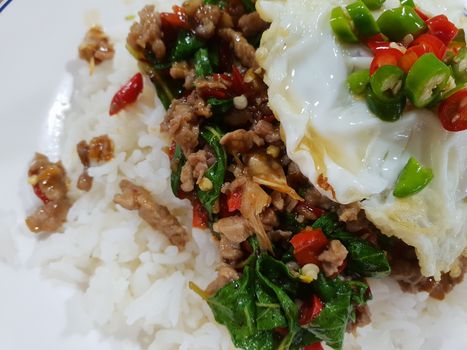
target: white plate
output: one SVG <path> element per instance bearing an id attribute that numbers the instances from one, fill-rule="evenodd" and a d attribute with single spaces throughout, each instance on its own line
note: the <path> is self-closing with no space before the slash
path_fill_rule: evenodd
<path id="1" fill-rule="evenodd" d="M 55 157 L 58 153 L 58 141 L 63 113 L 68 105 L 72 85 L 71 62 L 77 61 L 77 48 L 87 28 L 94 23 L 102 24 L 110 33 L 125 22 L 125 16 L 135 15 L 137 8 L 133 1 L 95 1 L 89 0 L 71 1 L 55 0 L 29 1 L 13 0 L 0 14 L 0 167 L 1 171 L 0 180 L 0 213 L 8 211 L 10 220 L 9 228 L 22 224 L 24 217 L 24 192 L 30 190 L 25 182 L 27 167 L 36 150 Z M 136 344 L 123 344 L 115 340 L 106 338 L 96 331 L 77 334 L 70 332 L 71 320 L 67 319 L 65 306 L 72 293 L 69 288 L 44 280 L 37 270 L 31 270 L 21 266 L 21 261 L 17 261 L 13 268 L 4 262 L 10 254 L 8 248 L 0 247 L 0 350 L 58 349 L 136 349 Z M 25 257 L 33 247 L 35 238 L 25 233 L 15 232 L 20 257 Z M 0 235 L 6 234 L 3 230 Z"/>

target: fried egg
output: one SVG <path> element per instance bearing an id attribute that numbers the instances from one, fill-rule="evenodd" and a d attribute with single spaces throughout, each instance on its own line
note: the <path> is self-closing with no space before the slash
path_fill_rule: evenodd
<path id="1" fill-rule="evenodd" d="M 282 132 L 289 156 L 322 194 L 342 204 L 360 202 L 368 217 L 385 235 L 398 237 L 415 248 L 423 275 L 440 278 L 442 272 L 448 272 L 467 246 L 467 131 L 452 133 L 444 130 L 434 112 L 426 109 L 412 109 L 404 113 L 400 120 L 391 123 L 380 120 L 369 111 L 364 99 L 357 99 L 348 92 L 346 81 L 349 74 L 356 69 L 368 68 L 372 59 L 371 53 L 361 45 L 342 45 L 333 35 L 329 22 L 331 9 L 336 6 L 345 6 L 353 1 L 326 0 L 257 0 L 256 9 L 264 20 L 271 22 L 271 28 L 264 33 L 256 58 L 265 72 L 270 106 L 281 122 Z M 434 171 L 434 179 L 425 189 L 413 196 L 401 199 L 392 196 L 396 179 L 411 155 Z M 444 14 L 460 27 L 467 27 L 463 13 L 464 9 L 462 0 L 434 1 L 423 0 L 416 4 L 428 14 Z M 381 11 L 399 6 L 399 1 L 386 1 Z"/>

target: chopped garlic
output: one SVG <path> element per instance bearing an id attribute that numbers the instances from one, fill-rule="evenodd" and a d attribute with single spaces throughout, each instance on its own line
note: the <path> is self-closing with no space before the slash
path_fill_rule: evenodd
<path id="1" fill-rule="evenodd" d="M 274 145 L 271 145 L 267 147 L 266 152 L 269 155 L 274 158 L 277 158 L 279 155 L 280 151 L 279 147 L 278 147 Z"/>
<path id="2" fill-rule="evenodd" d="M 37 175 L 32 175 L 32 176 L 27 179 L 29 180 L 27 180 L 29 184 L 34 186 L 35 185 L 39 182 L 39 179 Z"/>
<path id="3" fill-rule="evenodd" d="M 205 177 L 204 177 L 200 180 L 199 184 L 199 188 L 204 192 L 210 191 L 213 187 L 212 181 Z"/>
<path id="4" fill-rule="evenodd" d="M 311 278 L 312 280 L 316 280 L 318 276 L 318 274 L 320 270 L 318 266 L 314 264 L 310 263 L 303 266 L 301 270 L 301 275 Z"/>
<path id="5" fill-rule="evenodd" d="M 245 109 L 248 105 L 248 101 L 244 94 L 233 98 L 233 103 L 236 109 L 241 110 Z"/>

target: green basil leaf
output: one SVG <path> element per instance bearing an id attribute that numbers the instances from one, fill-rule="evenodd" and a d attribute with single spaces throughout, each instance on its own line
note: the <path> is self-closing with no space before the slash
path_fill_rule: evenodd
<path id="1" fill-rule="evenodd" d="M 281 224 L 281 228 L 286 231 L 290 231 L 295 234 L 296 233 L 297 233 L 306 227 L 307 226 L 303 223 L 298 222 L 296 215 L 292 213 L 286 212 L 282 213 L 279 213 L 279 217 Z"/>
<path id="2" fill-rule="evenodd" d="M 175 62 L 185 60 L 190 58 L 196 51 L 205 46 L 205 43 L 202 41 L 191 32 L 185 30 L 181 30 L 179 34 L 175 45 L 170 55 L 170 62 Z"/>
<path id="3" fill-rule="evenodd" d="M 194 63 L 196 75 L 198 77 L 204 77 L 212 74 L 213 73 L 213 69 L 210 62 L 209 57 L 208 50 L 204 48 L 200 48 L 196 53 L 194 59 Z"/>
<path id="4" fill-rule="evenodd" d="M 197 191 L 198 197 L 201 202 L 207 211 L 212 220 L 212 210 L 215 203 L 220 196 L 222 184 L 223 186 L 227 162 L 227 155 L 223 147 L 219 142 L 223 135 L 222 131 L 216 127 L 207 127 L 201 131 L 201 136 L 213 150 L 216 157 L 216 162 L 206 171 L 204 176 L 212 182 L 213 188 L 208 191 L 203 191 L 198 188 Z"/>
<path id="5" fill-rule="evenodd" d="M 212 113 L 216 116 L 220 116 L 226 114 L 229 110 L 233 108 L 233 99 L 226 99 L 208 98 L 207 103 L 212 106 L 211 107 Z"/>
<path id="6" fill-rule="evenodd" d="M 242 2 L 244 6 L 246 12 L 248 13 L 256 11 L 255 4 L 250 0 L 242 0 Z"/>
<path id="7" fill-rule="evenodd" d="M 182 168 L 186 161 L 186 159 L 180 146 L 176 144 L 176 146 L 173 158 L 171 161 L 171 180 L 170 178 L 172 193 L 173 191 L 174 195 L 178 197 L 179 190 L 180 186 L 180 180 L 181 172 Z"/>
<path id="8" fill-rule="evenodd" d="M 270 288 L 266 286 L 260 281 L 256 281 L 256 298 L 257 316 L 256 321 L 257 325 L 257 329 L 261 331 L 266 330 L 273 330 L 279 327 L 287 327 L 287 322 L 282 312 L 281 305 L 278 300 L 276 295 Z"/>

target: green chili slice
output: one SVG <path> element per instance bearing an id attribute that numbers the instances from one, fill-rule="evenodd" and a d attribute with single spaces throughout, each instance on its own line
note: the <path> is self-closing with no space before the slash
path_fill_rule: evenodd
<path id="1" fill-rule="evenodd" d="M 449 79 L 451 74 L 450 68 L 436 57 L 433 53 L 429 53 L 420 57 L 411 68 L 407 76 L 405 87 L 406 94 L 416 108 L 423 108 L 429 105 L 438 98 Z"/>
<path id="2" fill-rule="evenodd" d="M 359 95 L 360 95 L 364 94 L 370 81 L 370 74 L 369 69 L 365 69 L 363 70 L 355 71 L 348 76 L 347 81 L 348 87 L 352 94 Z"/>
<path id="3" fill-rule="evenodd" d="M 426 31 L 427 27 L 426 23 L 419 17 L 414 8 L 407 6 L 400 6 L 402 7 L 387 10 L 378 18 L 377 23 L 382 33 L 388 37 L 392 41 L 402 41 L 409 33 L 415 37 L 416 37 Z"/>
<path id="4" fill-rule="evenodd" d="M 202 77 L 210 75 L 213 73 L 213 69 L 210 62 L 208 50 L 204 48 L 200 48 L 196 53 L 194 59 L 194 63 L 196 75 L 198 77 Z"/>
<path id="5" fill-rule="evenodd" d="M 179 33 L 175 46 L 172 51 L 170 57 L 170 61 L 173 62 L 180 61 L 189 58 L 199 49 L 205 46 L 205 43 L 202 41 L 192 33 L 184 30 Z"/>
<path id="6" fill-rule="evenodd" d="M 373 16 L 368 8 L 363 1 L 358 1 L 353 3 L 346 6 L 346 8 L 350 17 L 353 21 L 356 30 L 359 36 L 364 37 L 370 37 L 380 32 L 379 28 Z"/>
<path id="7" fill-rule="evenodd" d="M 415 158 L 411 157 L 401 172 L 396 182 L 393 194 L 395 197 L 402 198 L 412 195 L 419 192 L 430 183 L 433 178 L 433 173 L 431 169 L 423 167 Z"/>
<path id="8" fill-rule="evenodd" d="M 467 48 L 463 47 L 454 58 L 453 60 L 452 69 L 456 82 L 456 83 L 460 84 L 467 83 Z"/>
<path id="9" fill-rule="evenodd" d="M 397 121 L 400 117 L 406 105 L 406 97 L 404 96 L 390 100 L 383 100 L 377 97 L 371 88 L 367 89 L 366 97 L 367 105 L 371 112 L 384 121 L 390 122 Z"/>
<path id="10" fill-rule="evenodd" d="M 385 1 L 386 0 L 363 0 L 363 1 L 367 7 L 371 10 L 376 10 L 380 8 L 382 8 L 381 7 Z"/>
<path id="11" fill-rule="evenodd" d="M 331 12 L 330 24 L 333 31 L 339 40 L 349 43 L 355 43 L 359 42 L 359 41 L 353 27 L 353 24 L 347 13 L 345 12 L 343 8 L 339 7 L 335 7 Z"/>
<path id="12" fill-rule="evenodd" d="M 379 68 L 371 77 L 370 81 L 371 87 L 374 93 L 377 97 L 383 101 L 390 101 L 396 98 L 400 98 L 403 93 L 403 87 L 405 74 L 403 70 L 399 67 L 390 65 L 386 65 Z"/>
<path id="13" fill-rule="evenodd" d="M 400 5 L 403 6 L 408 6 L 414 8 L 416 7 L 414 1 L 412 0 L 400 0 Z"/>

